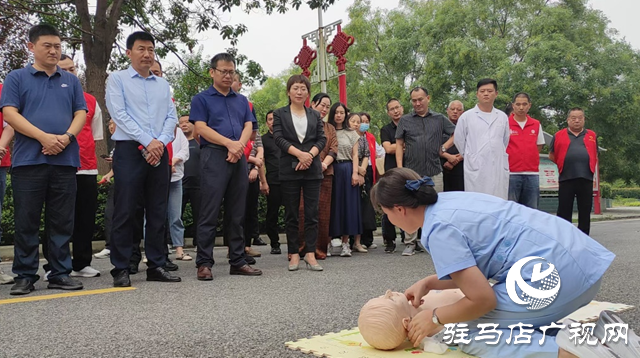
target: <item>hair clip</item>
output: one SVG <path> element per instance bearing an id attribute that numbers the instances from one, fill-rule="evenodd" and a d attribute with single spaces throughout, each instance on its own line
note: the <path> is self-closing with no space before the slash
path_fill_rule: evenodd
<path id="1" fill-rule="evenodd" d="M 433 181 L 430 177 L 426 176 L 422 177 L 424 178 L 413 180 L 407 180 L 405 186 L 405 188 L 411 191 L 418 191 L 420 187 L 424 185 L 435 186 L 434 182 Z"/>

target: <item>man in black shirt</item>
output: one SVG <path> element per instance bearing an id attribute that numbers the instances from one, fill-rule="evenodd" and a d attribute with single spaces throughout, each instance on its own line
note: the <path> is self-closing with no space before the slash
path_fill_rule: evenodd
<path id="1" fill-rule="evenodd" d="M 271 109 L 266 116 L 266 121 L 269 131 L 262 136 L 262 142 L 264 150 L 264 154 L 266 171 L 266 185 L 262 185 L 261 190 L 267 197 L 266 230 L 270 240 L 271 250 L 271 254 L 281 254 L 279 239 L 278 226 L 279 209 L 282 204 L 279 176 L 279 160 L 281 152 L 280 148 L 276 145 L 273 134 L 273 112 Z"/>
<path id="2" fill-rule="evenodd" d="M 396 162 L 396 137 L 395 137 L 397 125 L 404 113 L 404 109 L 397 98 L 391 98 L 386 105 L 387 113 L 391 119 L 391 122 L 383 127 L 380 132 L 380 136 L 383 147 L 386 153 L 384 163 L 384 168 L 385 172 L 389 170 L 397 167 Z M 388 219 L 386 215 L 383 215 L 382 220 L 382 225 L 383 239 L 385 243 L 385 253 L 393 253 L 396 248 L 395 240 L 396 238 L 396 228 Z M 401 230 L 401 236 L 404 241 L 404 232 Z"/>
<path id="3" fill-rule="evenodd" d="M 184 134 L 187 138 L 189 142 L 189 160 L 184 163 L 184 176 L 182 180 L 183 191 L 182 202 L 182 210 L 183 216 L 187 203 L 191 203 L 191 207 L 193 223 L 192 227 L 193 239 L 193 245 L 197 248 L 197 225 L 201 199 L 200 194 L 200 145 L 194 137 L 194 124 L 189 121 L 189 114 L 179 117 L 179 125 Z"/>

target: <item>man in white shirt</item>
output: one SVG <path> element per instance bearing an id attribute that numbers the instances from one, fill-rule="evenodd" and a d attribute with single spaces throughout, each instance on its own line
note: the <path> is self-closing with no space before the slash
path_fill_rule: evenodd
<path id="1" fill-rule="evenodd" d="M 455 130 L 454 139 L 455 145 L 463 157 L 465 191 L 479 192 L 496 196 L 506 200 L 508 196 L 509 172 L 509 164 L 506 149 L 509 142 L 509 130 L 508 119 L 505 113 L 493 107 L 498 91 L 498 86 L 495 80 L 486 78 L 479 81 L 477 85 L 477 92 L 478 104 L 473 108 L 465 112 L 459 119 Z"/>

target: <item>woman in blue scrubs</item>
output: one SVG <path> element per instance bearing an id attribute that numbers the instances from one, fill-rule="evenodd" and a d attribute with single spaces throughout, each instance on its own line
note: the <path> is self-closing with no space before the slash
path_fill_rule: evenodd
<path id="1" fill-rule="evenodd" d="M 410 233 L 422 228 L 421 242 L 431 255 L 437 274 L 422 279 L 406 290 L 405 295 L 416 308 L 420 305 L 421 298 L 431 290 L 460 289 L 466 296 L 456 303 L 421 312 L 411 320 L 408 337 L 414 344 L 442 330 L 442 324 L 467 322 L 470 343 L 461 345 L 462 350 L 478 357 L 575 357 L 557 346 L 554 337 L 546 336 L 543 344 L 538 344 L 543 335 L 541 329 L 532 331 L 530 344 L 505 344 L 511 332 L 509 325 L 528 324 L 534 329 L 557 321 L 590 302 L 598 292 L 603 274 L 616 256 L 568 222 L 554 216 L 485 194 L 466 192 L 454 192 L 436 193 L 429 178 L 421 178 L 410 169 L 398 168 L 386 173 L 370 192 L 374 207 L 380 206 L 393 224 Z M 498 324 L 498 331 L 502 332 L 499 343 L 494 345 L 475 339 L 480 331 L 478 324 Z M 520 333 L 519 328 L 514 328 L 513 337 Z M 496 282 L 492 287 L 489 283 L 489 279 Z"/>

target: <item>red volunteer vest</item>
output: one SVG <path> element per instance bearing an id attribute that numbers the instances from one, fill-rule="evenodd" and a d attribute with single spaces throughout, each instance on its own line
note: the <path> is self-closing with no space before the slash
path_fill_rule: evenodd
<path id="1" fill-rule="evenodd" d="M 92 121 L 95 113 L 96 103 L 95 97 L 85 92 L 84 95 L 88 110 L 85 124 L 84 125 L 76 137 L 79 146 L 80 162 L 81 165 L 80 170 L 92 170 L 97 169 L 97 160 L 95 152 L 95 142 L 92 131 Z"/>
<path id="2" fill-rule="evenodd" d="M 562 129 L 555 134 L 554 145 L 555 162 L 557 165 L 560 173 L 562 173 L 565 159 L 570 143 L 568 129 Z M 587 133 L 585 134 L 584 141 L 585 146 L 589 155 L 589 164 L 591 172 L 595 174 L 595 169 L 597 161 L 597 154 L 596 133 L 587 129 Z"/>
<path id="3" fill-rule="evenodd" d="M 11 162 L 10 151 L 9 153 L 10 148 L 7 148 L 7 153 L 0 162 L 0 167 L 9 167 L 11 166 Z M 1 109 L 0 110 L 0 136 L 2 135 L 3 131 L 3 117 Z M 0 84 L 0 95 L 1 97 L 2 88 L 3 84 Z"/>
<path id="4" fill-rule="evenodd" d="M 244 153 L 247 160 L 249 159 L 251 151 L 252 151 L 254 143 L 254 141 L 249 141 L 245 147 L 244 149 Z"/>
<path id="5" fill-rule="evenodd" d="M 371 162 L 373 173 L 373 183 L 375 184 L 377 180 L 376 159 L 377 158 L 376 151 L 376 141 L 375 136 L 371 133 L 367 131 L 366 133 L 365 131 L 366 140 L 367 140 L 370 152 L 370 156 L 369 161 Z"/>
<path id="6" fill-rule="evenodd" d="M 511 114 L 509 118 L 510 138 L 506 151 L 508 155 L 510 172 L 514 173 L 521 172 L 539 172 L 539 153 L 537 145 L 537 141 L 539 134 L 540 126 L 540 122 L 527 115 L 527 120 L 523 129 L 515 119 L 514 114 Z"/>

